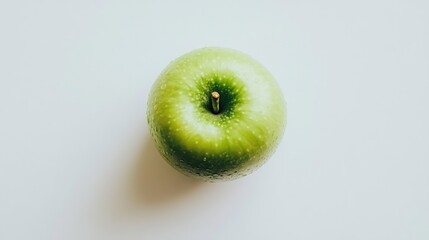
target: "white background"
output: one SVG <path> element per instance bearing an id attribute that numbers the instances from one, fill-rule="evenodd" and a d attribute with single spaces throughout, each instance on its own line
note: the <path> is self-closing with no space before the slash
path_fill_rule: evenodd
<path id="1" fill-rule="evenodd" d="M 423 0 L 364 1 L 169 1 L 1 1 L 0 6 L 0 239 L 10 240 L 171 239 L 308 239 L 345 240 L 362 239 L 427 240 L 429 236 L 429 3 Z M 212 184 L 197 182 L 179 174 L 163 161 L 149 138 L 145 111 L 150 87 L 164 67 L 173 59 L 191 50 L 206 46 L 230 47 L 248 53 L 266 66 L 278 80 L 288 101 L 288 127 L 278 150 L 268 163 L 252 175 L 236 181 Z"/>

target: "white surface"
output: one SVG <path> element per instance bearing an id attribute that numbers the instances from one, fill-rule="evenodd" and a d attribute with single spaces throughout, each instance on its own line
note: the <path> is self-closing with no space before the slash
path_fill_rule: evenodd
<path id="1" fill-rule="evenodd" d="M 328 240 L 361 239 L 420 240 L 429 239 L 429 2 L 425 1 L 244 1 L 218 1 L 187 1 L 154 2 L 135 1 L 1 1 L 0 9 L 0 239 L 93 239 L 324 239 Z M 204 46 L 231 47 L 245 52 L 262 62 L 277 78 L 288 100 L 289 120 L 286 134 L 277 152 L 265 166 L 252 175 L 236 181 L 216 184 L 197 183 L 177 173 L 161 160 L 149 139 L 145 113 L 148 92 L 153 82 L 168 62 L 186 52 Z"/>

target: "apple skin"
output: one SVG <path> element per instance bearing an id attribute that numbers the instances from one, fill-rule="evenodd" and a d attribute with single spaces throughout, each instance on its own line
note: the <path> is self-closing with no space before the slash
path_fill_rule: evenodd
<path id="1" fill-rule="evenodd" d="M 248 174 L 262 165 L 276 149 L 279 142 L 283 135 L 286 123 L 286 103 L 279 86 L 270 73 L 259 63 L 247 55 L 235 50 L 223 48 L 201 48 L 193 51 L 182 56 L 170 63 L 155 82 L 151 90 L 148 101 L 147 118 L 150 129 L 151 135 L 159 151 L 169 164 L 186 175 L 204 179 L 210 181 L 235 179 Z M 211 94 L 214 90 L 220 94 L 220 110 L 219 114 L 214 114 L 211 102 Z"/>

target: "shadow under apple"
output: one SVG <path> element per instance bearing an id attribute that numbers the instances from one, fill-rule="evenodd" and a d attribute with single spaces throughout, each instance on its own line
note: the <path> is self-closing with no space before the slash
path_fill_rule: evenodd
<path id="1" fill-rule="evenodd" d="M 143 204 L 148 207 L 165 203 L 171 201 L 173 201 L 191 191 L 204 184 L 204 182 L 185 176 L 174 169 L 164 160 L 156 148 L 151 138 L 147 137 L 141 152 L 137 157 L 131 174 L 130 193 L 132 199 L 135 204 Z"/>

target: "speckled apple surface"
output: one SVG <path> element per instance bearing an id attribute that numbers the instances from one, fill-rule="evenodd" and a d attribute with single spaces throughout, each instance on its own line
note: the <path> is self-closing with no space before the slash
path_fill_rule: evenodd
<path id="1" fill-rule="evenodd" d="M 286 103 L 282 93 L 276 81 L 266 68 L 248 55 L 235 50 L 223 48 L 202 48 L 183 55 L 168 65 L 154 84 L 149 97 L 147 113 L 151 134 L 162 156 L 174 167 L 184 174 L 210 180 L 223 180 L 234 179 L 248 174 L 263 164 L 277 147 L 278 143 L 284 132 L 286 121 Z M 216 114 L 212 112 L 210 95 L 215 91 L 220 94 L 220 112 Z"/>

